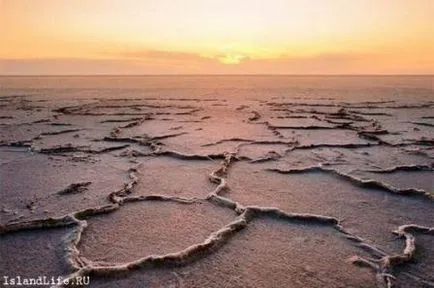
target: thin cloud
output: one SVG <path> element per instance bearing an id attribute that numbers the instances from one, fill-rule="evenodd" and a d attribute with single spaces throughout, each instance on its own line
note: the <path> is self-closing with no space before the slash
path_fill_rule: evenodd
<path id="1" fill-rule="evenodd" d="M 137 51 L 132 51 L 122 52 L 118 55 L 124 58 L 129 58 L 145 60 L 155 60 L 176 61 L 193 61 L 198 62 L 203 61 L 208 59 L 196 53 L 181 52 L 173 51 L 151 50 L 139 50 Z"/>
<path id="2" fill-rule="evenodd" d="M 196 53 L 192 53 L 153 50 L 131 51 L 120 53 L 117 58 L 101 59 L 59 58 L 27 59 L 0 59 L 0 75 L 70 74 L 88 75 L 93 74 L 430 74 L 434 73 L 434 60 L 427 59 L 422 55 L 420 59 L 414 57 L 410 58 L 401 57 L 399 62 L 393 57 L 382 54 L 356 53 L 339 53 L 315 55 L 308 57 L 291 57 L 284 55 L 278 58 L 270 59 L 253 59 L 242 55 L 228 54 L 221 54 L 208 57 L 204 57 Z M 409 66 L 413 67 L 410 71 Z"/>

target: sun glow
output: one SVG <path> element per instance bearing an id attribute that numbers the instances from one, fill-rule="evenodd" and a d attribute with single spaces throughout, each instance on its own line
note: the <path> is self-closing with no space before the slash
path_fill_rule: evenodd
<path id="1" fill-rule="evenodd" d="M 246 58 L 247 57 L 241 54 L 232 54 L 228 53 L 230 54 L 226 54 L 223 56 L 218 58 L 218 59 L 221 63 L 228 64 L 239 64 L 242 60 Z"/>

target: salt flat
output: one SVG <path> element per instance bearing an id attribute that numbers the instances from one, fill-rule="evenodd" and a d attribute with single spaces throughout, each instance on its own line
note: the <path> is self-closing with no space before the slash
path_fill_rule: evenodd
<path id="1" fill-rule="evenodd" d="M 61 276 L 71 280 L 81 276 L 90 276 L 90 287 L 392 287 L 434 287 L 432 252 L 434 248 L 434 96 L 431 77 L 340 77 L 202 76 L 179 77 L 167 76 L 167 88 L 163 77 L 121 78 L 114 84 L 109 78 L 64 77 L 61 83 L 54 77 L 0 77 L 0 275 L 34 277 L 38 275 Z"/>

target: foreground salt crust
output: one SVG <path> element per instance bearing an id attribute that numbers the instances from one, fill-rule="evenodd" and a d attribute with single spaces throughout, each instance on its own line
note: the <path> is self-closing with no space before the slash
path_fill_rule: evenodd
<path id="1" fill-rule="evenodd" d="M 318 101 L 193 99 L 80 99 L 72 105 L 53 100 L 15 97 L 1 97 L 2 110 L 17 110 L 1 119 L 3 128 L 0 134 L 2 160 L 0 169 L 9 179 L 1 182 L 2 202 L 0 234 L 7 245 L 2 245 L 1 253 L 8 256 L 1 269 L 3 273 L 20 273 L 31 276 L 40 273 L 60 274 L 70 279 L 88 274 L 95 279 L 91 285 L 98 287 L 136 286 L 140 283 L 183 286 L 230 287 L 280 287 L 290 284 L 294 287 L 373 287 L 391 287 L 396 283 L 403 285 L 432 285 L 434 281 L 424 265 L 433 265 L 417 250 L 428 251 L 432 246 L 434 220 L 432 173 L 433 142 L 428 109 L 433 109 L 430 101 L 408 104 L 386 101 L 349 103 L 330 100 Z M 51 259 L 46 266 L 39 267 L 36 259 Z M 35 246 L 23 244 L 19 251 L 14 243 L 27 243 L 34 240 Z M 57 248 L 36 249 L 41 242 Z M 409 173 L 417 173 L 420 183 L 412 181 Z M 402 182 L 393 177 L 398 174 L 410 180 Z M 23 265 L 29 257 L 36 260 L 33 265 Z M 11 257 L 8 251 L 16 251 L 16 258 Z M 17 117 L 25 110 L 28 117 Z M 412 264 L 415 259 L 425 264 Z M 407 125 L 392 125 L 403 121 Z"/>

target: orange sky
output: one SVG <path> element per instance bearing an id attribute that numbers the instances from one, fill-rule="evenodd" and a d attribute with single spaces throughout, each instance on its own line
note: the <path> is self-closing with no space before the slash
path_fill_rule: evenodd
<path id="1" fill-rule="evenodd" d="M 199 74 L 230 73 L 279 74 L 434 74 L 434 0 L 208 0 L 73 0 L 0 0 L 0 74 Z"/>

